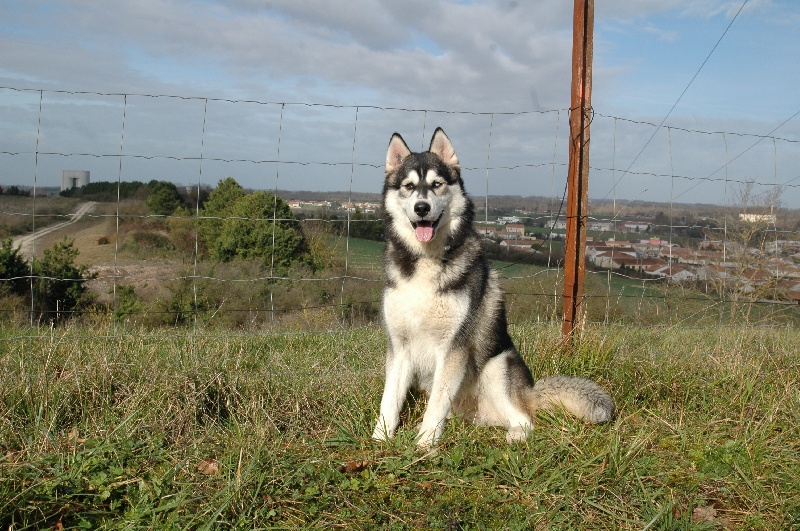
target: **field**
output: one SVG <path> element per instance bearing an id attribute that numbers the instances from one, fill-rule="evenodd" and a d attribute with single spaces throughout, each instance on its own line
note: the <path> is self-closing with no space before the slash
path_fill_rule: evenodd
<path id="1" fill-rule="evenodd" d="M 268 320 L 281 319 L 280 326 L 294 326 L 297 331 L 309 323 L 318 331 L 327 329 L 345 315 L 355 327 L 377 321 L 383 245 L 374 241 L 334 236 L 311 223 L 303 226 L 326 265 L 317 271 L 299 270 L 288 275 L 292 279 L 269 285 L 259 279 L 270 276 L 270 270 L 256 261 L 237 261 L 219 264 L 207 259 L 194 265 L 195 238 L 193 222 L 188 229 L 178 221 L 146 216 L 148 211 L 141 199 L 125 199 L 119 203 L 99 203 L 92 215 L 61 231 L 52 232 L 36 242 L 37 255 L 65 236 L 71 237 L 80 253 L 76 263 L 90 265 L 89 272 L 99 278 L 87 284 L 94 294 L 98 312 L 113 313 L 118 289 L 133 290 L 127 313 L 135 324 L 157 326 L 186 320 L 187 300 L 197 298 L 197 314 L 204 325 L 235 327 L 264 327 Z M 587 272 L 584 309 L 590 323 L 675 326 L 684 324 L 708 326 L 741 323 L 792 325 L 800 320 L 800 305 L 775 303 L 769 300 L 719 301 L 716 295 L 703 293 L 700 286 L 669 285 L 660 281 L 604 271 Z M 514 261 L 494 261 L 504 279 L 510 321 L 519 323 L 559 321 L 562 309 L 562 270 L 555 265 L 550 269 L 525 263 L 526 258 L 517 256 Z M 29 216 L 16 215 L 31 210 L 33 198 L 5 197 L 0 201 L 0 222 L 7 232 L 20 231 Z M 37 218 L 37 227 L 48 221 L 63 221 L 79 200 L 59 197 L 37 197 L 36 213 L 52 212 L 54 217 Z M 24 309 L 15 313 L 16 322 L 31 322 Z M 117 222 L 116 211 L 124 214 Z"/>
<path id="2" fill-rule="evenodd" d="M 219 529 L 314 528 L 467 529 L 800 529 L 800 392 L 800 332 L 793 328 L 740 327 L 586 328 L 571 352 L 560 349 L 557 326 L 532 324 L 512 326 L 512 333 L 536 376 L 558 372 L 594 378 L 611 391 L 619 407 L 615 420 L 605 425 L 587 425 L 558 412 L 541 415 L 528 442 L 508 447 L 503 430 L 450 422 L 438 451 L 426 455 L 413 450 L 413 426 L 420 420 L 425 400 L 419 396 L 406 411 L 398 439 L 383 445 L 369 440 L 380 397 L 385 337 L 377 326 L 329 334 L 240 335 L 206 328 L 138 329 L 109 323 L 98 317 L 96 322 L 47 330 L 0 329 L 0 526 L 6 529 Z"/>
<path id="3" fill-rule="evenodd" d="M 51 224 L 61 222 L 67 219 L 67 215 L 74 211 L 80 200 L 56 196 L 34 197 L 0 195 L 0 239 L 30 232 L 33 226 L 33 218 L 30 214 L 35 210 L 37 214 L 36 221 L 36 228 L 42 228 Z"/>
<path id="4" fill-rule="evenodd" d="M 283 280 L 267 280 L 263 265 L 251 261 L 193 263 L 194 241 L 168 240 L 169 225 L 158 218 L 115 222 L 110 203 L 67 230 L 80 252 L 78 260 L 100 276 L 90 283 L 98 305 L 64 325 L 31 329 L 0 322 L 0 527 L 7 529 L 218 529 L 328 528 L 358 529 L 800 529 L 800 399 L 799 310 L 797 305 L 753 304 L 737 309 L 694 290 L 603 272 L 587 274 L 585 307 L 589 321 L 570 350 L 560 348 L 561 271 L 513 261 L 493 261 L 502 274 L 513 337 L 536 376 L 563 373 L 593 378 L 609 390 L 619 406 L 615 419 L 606 425 L 587 425 L 558 412 L 541 414 L 528 442 L 508 447 L 502 429 L 478 428 L 453 419 L 437 451 L 425 454 L 414 450 L 414 429 L 424 410 L 425 397 L 412 396 L 397 439 L 381 445 L 370 439 L 383 385 L 384 334 L 379 325 L 382 243 L 319 232 L 312 235 L 327 259 L 325 269 L 290 271 Z M 73 205 L 54 197 L 50 221 L 60 221 Z M 111 305 L 125 288 L 135 295 L 122 315 Z M 40 251 L 65 235 L 52 233 L 36 245 Z"/>

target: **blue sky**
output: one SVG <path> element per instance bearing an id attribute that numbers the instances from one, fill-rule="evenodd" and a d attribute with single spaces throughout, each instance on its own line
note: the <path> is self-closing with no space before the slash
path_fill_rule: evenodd
<path id="1" fill-rule="evenodd" d="M 61 169 L 90 169 L 94 181 L 167 179 L 184 184 L 211 184 L 229 175 L 252 188 L 379 191 L 386 143 L 396 129 L 416 148 L 424 146 L 436 125 L 443 125 L 458 150 L 468 188 L 474 194 L 561 195 L 566 171 L 566 110 L 569 105 L 572 3 L 547 0 L 450 1 L 318 0 L 141 0 L 110 3 L 87 0 L 4 1 L 0 1 L 0 87 L 0 129 L 0 184 L 58 185 Z M 741 183 L 754 180 L 763 192 L 783 183 L 783 205 L 800 209 L 800 120 L 796 117 L 777 127 L 800 110 L 800 3 L 790 0 L 749 0 L 732 23 L 744 0 L 612 0 L 596 2 L 590 198 L 731 204 Z M 667 120 L 663 120 L 728 26 L 729 30 Z M 170 95 L 199 99 L 151 98 L 136 95 Z M 430 112 L 408 112 L 383 108 L 426 109 Z M 93 94 L 73 95 L 55 91 L 85 91 Z M 98 93 L 129 94 L 128 99 Z M 38 139 L 40 157 L 32 157 Z"/>
<path id="2" fill-rule="evenodd" d="M 800 54 L 800 7 L 794 4 L 760 3 L 748 2 L 679 105 L 678 110 L 683 114 L 734 119 L 741 118 L 781 121 L 800 108 L 796 94 L 790 87 L 800 81 L 800 69 L 792 58 Z M 704 16 L 700 13 L 667 11 L 640 22 L 599 21 L 598 30 L 602 44 L 598 53 L 601 66 L 611 67 L 627 65 L 628 70 L 614 82 L 620 84 L 620 94 L 627 99 L 628 104 L 608 95 L 611 103 L 622 108 L 630 106 L 666 113 L 699 68 L 730 21 L 733 9 L 716 14 L 712 9 Z M 732 7 L 737 9 L 743 2 L 731 2 Z"/>

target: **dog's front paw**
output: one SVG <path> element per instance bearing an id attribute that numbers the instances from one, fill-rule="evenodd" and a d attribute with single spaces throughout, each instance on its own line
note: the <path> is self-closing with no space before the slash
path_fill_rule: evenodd
<path id="1" fill-rule="evenodd" d="M 378 441 L 386 441 L 393 437 L 393 432 L 386 427 L 384 423 L 378 422 L 374 430 L 372 435 L 372 439 Z"/>
<path id="2" fill-rule="evenodd" d="M 529 434 L 529 428 L 524 426 L 517 426 L 509 429 L 506 435 L 506 440 L 508 444 L 513 444 L 525 441 Z"/>
<path id="3" fill-rule="evenodd" d="M 438 434 L 436 428 L 428 429 L 421 427 L 418 433 L 416 440 L 416 445 L 418 449 L 423 450 L 428 450 L 437 445 L 438 438 Z"/>

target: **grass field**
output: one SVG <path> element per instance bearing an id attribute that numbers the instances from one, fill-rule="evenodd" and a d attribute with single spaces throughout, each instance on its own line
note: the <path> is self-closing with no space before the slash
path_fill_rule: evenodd
<path id="1" fill-rule="evenodd" d="M 359 239 L 334 239 L 335 261 L 312 282 L 240 282 L 265 275 L 253 264 L 200 264 L 198 284 L 173 280 L 192 273 L 191 263 L 148 250 L 133 253 L 124 246 L 98 245 L 117 228 L 98 216 L 69 228 L 80 252 L 78 263 L 117 265 L 145 303 L 129 323 L 164 310 L 154 302 L 187 291 L 223 301 L 184 328 L 137 327 L 112 320 L 100 307 L 60 328 L 22 329 L 0 324 L 0 527 L 4 529 L 217 529 L 330 528 L 353 529 L 800 529 L 800 356 L 797 305 L 753 304 L 744 316 L 698 292 L 601 272 L 587 275 L 588 320 L 608 325 L 583 329 L 573 352 L 560 349 L 557 323 L 561 306 L 561 271 L 530 265 L 494 261 L 503 276 L 513 336 L 537 376 L 561 372 L 593 378 L 610 390 L 618 405 L 618 416 L 607 425 L 590 426 L 558 413 L 542 413 L 531 439 L 522 445 L 507 446 L 502 430 L 450 422 L 438 451 L 425 455 L 413 450 L 414 427 L 421 418 L 425 398 L 417 397 L 406 411 L 397 441 L 379 445 L 369 439 L 383 386 L 384 333 L 376 326 L 383 244 Z M 248 317 L 224 327 L 242 308 L 266 315 L 266 301 L 287 312 L 273 323 L 249 324 Z M 339 307 L 364 305 L 363 316 L 347 324 Z M 92 288 L 108 299 L 108 279 Z M 297 330 L 339 330 L 324 334 Z"/>
<path id="2" fill-rule="evenodd" d="M 508 447 L 502 430 L 450 422 L 437 453 L 421 454 L 413 449 L 414 426 L 421 418 L 423 399 L 407 408 L 398 438 L 385 445 L 369 440 L 380 397 L 385 337 L 378 327 L 340 333 L 244 336 L 204 329 L 125 329 L 101 323 L 50 330 L 0 329 L 0 526 L 5 529 L 269 529 L 274 528 L 361 529 L 800 529 L 800 379 L 799 332 L 793 328 L 592 328 L 584 331 L 573 352 L 561 351 L 556 326 L 512 326 L 512 333 L 536 376 L 558 372 L 594 378 L 611 391 L 618 405 L 617 417 L 606 425 L 587 425 L 559 413 L 542 414 L 528 442 Z"/>
<path id="3" fill-rule="evenodd" d="M 40 229 L 52 224 L 62 222 L 68 219 L 67 215 L 73 212 L 81 201 L 77 199 L 54 196 L 33 197 L 0 195 L 0 238 L 15 236 L 26 233 L 31 231 L 34 225 L 34 219 L 31 213 L 36 212 L 35 224 L 36 228 Z"/>

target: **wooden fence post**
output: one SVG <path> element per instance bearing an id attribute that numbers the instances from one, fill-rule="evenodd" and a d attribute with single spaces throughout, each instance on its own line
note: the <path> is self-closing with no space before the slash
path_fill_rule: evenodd
<path id="1" fill-rule="evenodd" d="M 566 345 L 571 346 L 574 332 L 579 327 L 584 316 L 583 304 L 584 292 L 586 232 L 588 227 L 588 215 L 589 130 L 591 119 L 591 86 L 592 74 L 594 0 L 574 0 L 572 80 L 570 114 L 570 139 L 566 228 L 562 334 Z"/>

